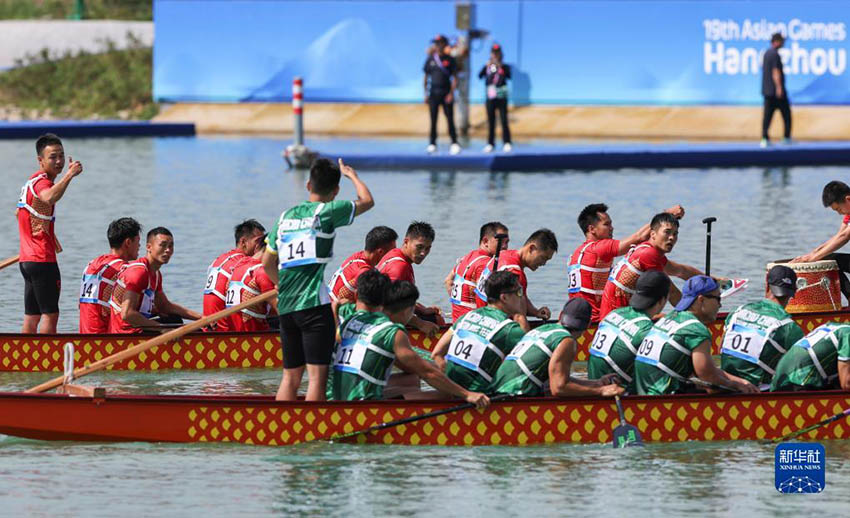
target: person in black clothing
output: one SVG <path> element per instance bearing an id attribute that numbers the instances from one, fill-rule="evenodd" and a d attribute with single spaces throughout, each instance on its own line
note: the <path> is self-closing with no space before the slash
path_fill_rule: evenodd
<path id="1" fill-rule="evenodd" d="M 436 152 L 437 120 L 439 108 L 442 104 L 448 125 L 449 133 L 452 143 L 450 149 L 451 154 L 458 154 L 462 150 L 457 142 L 457 136 L 454 121 L 454 103 L 453 93 L 456 87 L 456 76 L 457 66 L 454 58 L 446 52 L 448 41 L 444 35 L 438 35 L 432 41 L 433 45 L 429 49 L 428 56 L 423 67 L 424 74 L 425 102 L 429 105 L 430 119 L 430 138 L 427 150 L 430 154 Z"/>
<path id="2" fill-rule="evenodd" d="M 773 33 L 771 40 L 771 47 L 765 52 L 763 60 L 762 91 L 764 98 L 764 105 L 761 146 L 766 148 L 769 144 L 768 132 L 774 111 L 779 109 L 783 118 L 784 126 L 784 139 L 786 143 L 790 143 L 791 133 L 791 114 L 787 91 L 785 87 L 785 78 L 781 59 L 777 50 L 784 45 L 784 37 L 779 33 Z"/>
<path id="3" fill-rule="evenodd" d="M 486 108 L 488 123 L 488 143 L 483 151 L 487 153 L 492 152 L 495 144 L 495 113 L 497 109 L 500 113 L 503 142 L 503 151 L 508 152 L 512 149 L 511 139 L 507 113 L 508 103 L 508 95 L 507 80 L 511 78 L 511 71 L 510 66 L 502 62 L 503 56 L 500 44 L 494 44 L 491 49 L 490 60 L 479 72 L 479 78 L 485 78 L 486 96 Z"/>

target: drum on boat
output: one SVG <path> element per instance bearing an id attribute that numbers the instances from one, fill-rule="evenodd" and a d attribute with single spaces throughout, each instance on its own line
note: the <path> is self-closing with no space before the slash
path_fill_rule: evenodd
<path id="1" fill-rule="evenodd" d="M 786 310 L 790 313 L 803 313 L 840 310 L 841 296 L 839 280 L 839 271 L 836 261 L 832 260 L 819 261 L 800 263 L 788 263 L 784 261 L 767 264 L 767 271 L 777 264 L 782 264 L 794 270 L 797 276 L 797 291 L 794 297 L 790 300 Z"/>

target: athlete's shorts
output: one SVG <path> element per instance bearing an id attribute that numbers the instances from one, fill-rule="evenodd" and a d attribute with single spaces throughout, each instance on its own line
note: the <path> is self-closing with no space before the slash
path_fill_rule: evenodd
<path id="1" fill-rule="evenodd" d="M 336 334 L 334 318 L 330 304 L 319 306 L 285 314 L 279 317 L 284 368 L 299 368 L 306 364 L 319 365 L 327 365 L 331 363 Z"/>
<path id="2" fill-rule="evenodd" d="M 59 299 L 61 284 L 59 267 L 57 263 L 35 262 L 20 262 L 19 267 L 25 281 L 24 298 L 26 315 L 35 315 L 59 313 Z"/>

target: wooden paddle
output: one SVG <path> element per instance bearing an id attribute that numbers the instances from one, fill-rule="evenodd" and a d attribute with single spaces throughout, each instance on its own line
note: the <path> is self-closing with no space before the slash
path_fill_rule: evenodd
<path id="1" fill-rule="evenodd" d="M 643 446 L 643 441 L 640 432 L 636 427 L 626 422 L 622 403 L 619 395 L 616 395 L 615 401 L 619 416 L 620 424 L 614 430 L 612 443 L 614 448 L 621 448 L 633 446 Z"/>
<path id="2" fill-rule="evenodd" d="M 0 261 L 0 270 L 1 270 L 18 262 L 19 260 L 19 255 L 15 255 L 15 256 L 10 257 Z"/>
<path id="3" fill-rule="evenodd" d="M 706 248 L 705 271 L 705 275 L 708 276 L 710 275 L 710 266 L 711 244 L 711 229 L 712 223 L 717 221 L 717 217 L 708 217 L 702 220 L 702 222 L 707 225 L 706 236 Z"/>
<path id="4" fill-rule="evenodd" d="M 430 418 L 476 407 L 473 403 L 464 403 L 464 404 L 419 415 L 409 417 L 372 426 L 362 430 L 336 435 L 326 438 L 316 439 L 308 442 L 315 442 L 322 441 L 329 442 L 340 441 L 363 434 L 365 434 L 419 421 Z M 508 400 L 516 397 L 511 394 L 500 394 L 490 398 L 491 403 Z"/>
<path id="5" fill-rule="evenodd" d="M 777 443 L 796 438 L 797 437 L 803 434 L 831 423 L 840 419 L 850 416 L 850 408 L 847 409 L 824 420 L 820 422 L 784 436 L 774 439 L 769 442 Z"/>
<path id="6" fill-rule="evenodd" d="M 269 300 L 277 295 L 277 291 L 269 291 L 251 299 L 175 329 L 86 366 L 74 370 L 73 375 L 74 379 L 96 372 L 116 363 L 135 356 L 154 347 L 174 341 L 193 331 L 197 330 L 225 317 L 258 303 Z M 65 376 L 61 376 L 27 390 L 28 393 L 38 393 L 47 391 L 62 385 Z"/>

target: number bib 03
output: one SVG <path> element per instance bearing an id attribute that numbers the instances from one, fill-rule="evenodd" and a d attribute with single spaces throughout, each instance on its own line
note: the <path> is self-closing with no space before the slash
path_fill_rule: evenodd
<path id="1" fill-rule="evenodd" d="M 670 339 L 668 334 L 655 328 L 654 327 L 641 343 L 635 359 L 644 363 L 655 365 L 659 365 L 661 352 L 665 343 Z"/>
<path id="2" fill-rule="evenodd" d="M 589 351 L 591 355 L 603 358 L 608 357 L 612 346 L 618 335 L 618 330 L 609 324 L 603 322 L 598 328 L 595 334 Z"/>
<path id="3" fill-rule="evenodd" d="M 281 241 L 279 249 L 279 269 L 290 268 L 304 265 L 317 263 L 316 246 L 316 233 L 313 229 L 304 231 L 294 232 L 283 234 L 280 239 Z"/>
<path id="4" fill-rule="evenodd" d="M 461 329 L 453 333 L 446 359 L 474 371 L 481 372 L 480 363 L 485 351 L 488 349 L 489 344 L 485 339 L 478 335 L 467 330 Z"/>
<path id="5" fill-rule="evenodd" d="M 735 323 L 725 334 L 722 346 L 721 352 L 744 360 L 751 363 L 758 364 L 760 356 L 766 342 L 766 336 L 764 331 L 747 327 L 743 325 Z"/>

